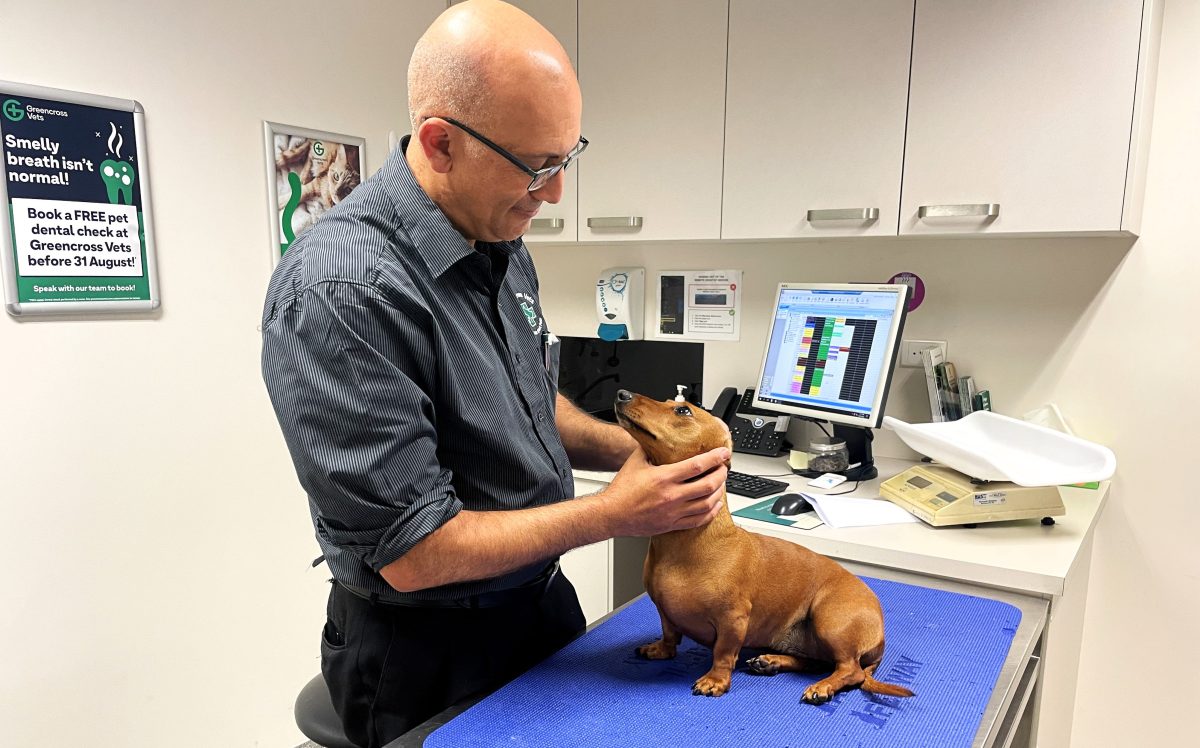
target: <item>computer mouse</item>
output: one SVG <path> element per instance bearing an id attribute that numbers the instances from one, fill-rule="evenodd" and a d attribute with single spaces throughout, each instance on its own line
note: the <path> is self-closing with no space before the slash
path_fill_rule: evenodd
<path id="1" fill-rule="evenodd" d="M 787 516 L 799 514 L 812 511 L 813 509 L 811 505 L 801 494 L 789 493 L 780 495 L 773 504 L 771 508 L 771 513 L 781 516 Z"/>

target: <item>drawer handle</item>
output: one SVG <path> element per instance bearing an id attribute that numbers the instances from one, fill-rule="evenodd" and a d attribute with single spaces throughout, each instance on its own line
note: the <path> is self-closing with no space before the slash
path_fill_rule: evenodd
<path id="1" fill-rule="evenodd" d="M 588 228 L 636 229 L 642 227 L 643 219 L 641 216 L 622 216 L 618 217 L 588 217 L 587 222 Z"/>
<path id="2" fill-rule="evenodd" d="M 819 209 L 807 211 L 807 220 L 811 222 L 824 221 L 847 220 L 876 221 L 879 216 L 879 208 L 849 208 L 845 209 Z"/>
<path id="3" fill-rule="evenodd" d="M 565 221 L 561 218 L 535 218 L 531 220 L 530 229 L 542 231 L 555 231 L 564 229 Z"/>
<path id="4" fill-rule="evenodd" d="M 1000 212 L 1000 205 L 992 203 L 984 204 L 958 204 L 936 205 L 923 205 L 919 207 L 918 214 L 919 218 L 966 217 L 986 217 L 993 218 L 998 216 Z"/>

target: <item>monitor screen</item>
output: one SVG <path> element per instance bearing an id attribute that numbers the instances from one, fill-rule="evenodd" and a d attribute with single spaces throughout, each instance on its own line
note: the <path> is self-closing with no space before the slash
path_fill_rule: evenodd
<path id="1" fill-rule="evenodd" d="M 874 429 L 880 425 L 907 309 L 908 287 L 902 285 L 784 283 L 779 286 L 754 402 L 758 407 L 804 417 Z"/>

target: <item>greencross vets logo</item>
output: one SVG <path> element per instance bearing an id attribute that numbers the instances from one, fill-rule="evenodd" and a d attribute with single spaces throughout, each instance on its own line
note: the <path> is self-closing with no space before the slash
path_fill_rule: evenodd
<path id="1" fill-rule="evenodd" d="M 19 122 L 24 119 L 25 113 L 19 101 L 15 99 L 9 99 L 3 102 L 2 109 L 6 118 L 13 122 Z"/>
<path id="2" fill-rule="evenodd" d="M 533 297 L 526 293 L 518 292 L 515 296 L 531 328 L 535 334 L 541 334 L 544 328 L 544 320 L 538 312 L 537 304 Z"/>
<path id="3" fill-rule="evenodd" d="M 325 152 L 325 147 L 321 141 L 315 141 L 312 146 L 312 150 L 315 155 L 319 157 L 324 156 Z"/>

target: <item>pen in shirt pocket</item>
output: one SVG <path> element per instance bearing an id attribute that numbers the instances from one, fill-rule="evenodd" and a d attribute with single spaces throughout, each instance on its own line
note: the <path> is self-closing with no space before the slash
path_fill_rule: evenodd
<path id="1" fill-rule="evenodd" d="M 553 364 L 553 351 L 555 346 L 559 345 L 560 339 L 551 332 L 547 331 L 542 334 L 544 361 L 544 365 L 547 372 L 550 372 Z"/>

